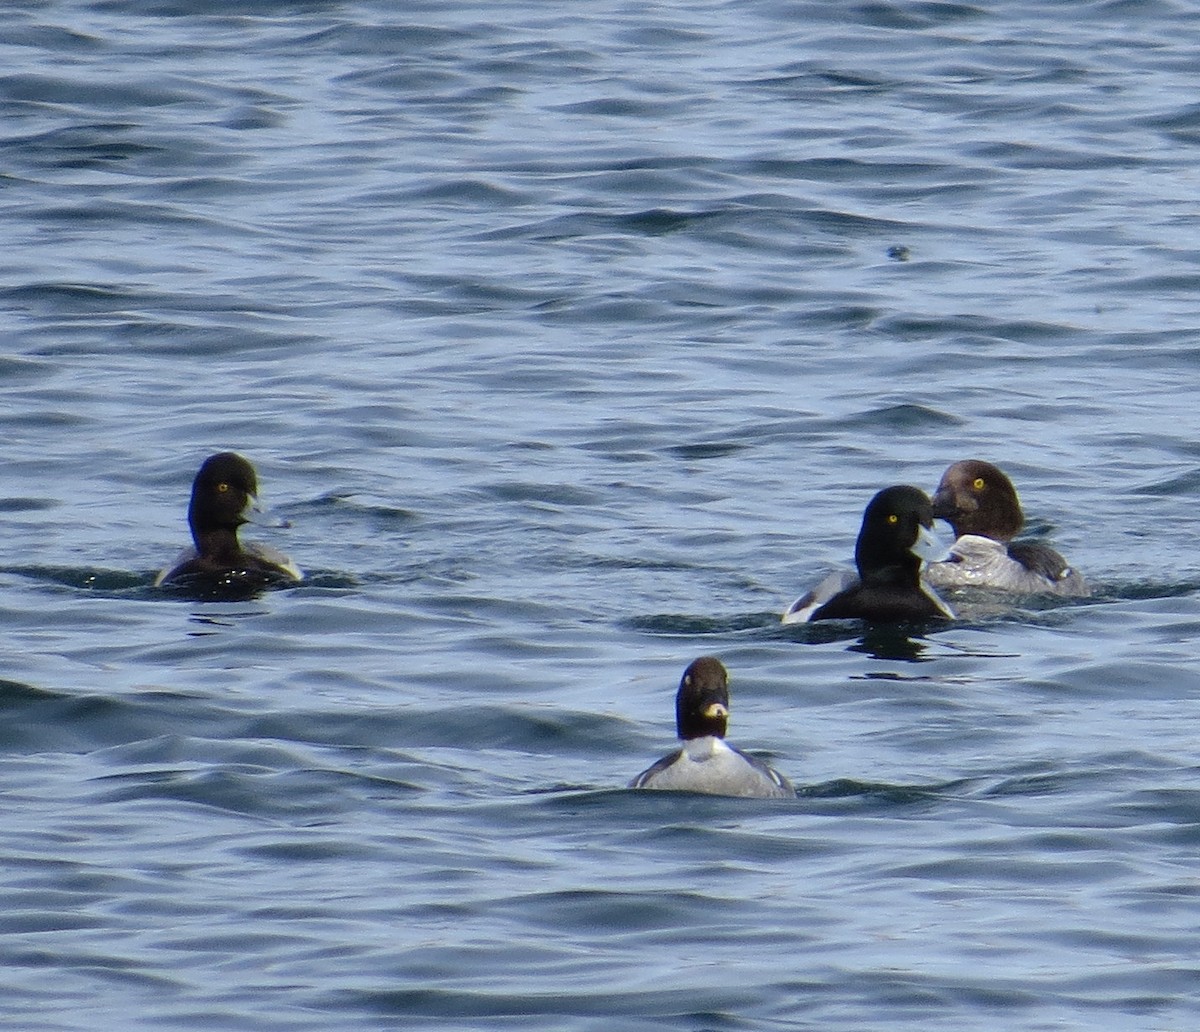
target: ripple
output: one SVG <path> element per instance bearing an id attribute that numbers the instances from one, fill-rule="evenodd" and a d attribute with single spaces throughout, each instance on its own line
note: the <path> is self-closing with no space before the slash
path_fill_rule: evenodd
<path id="1" fill-rule="evenodd" d="M 1013 1029 L 1099 1024 L 1190 1029 L 1195 907 L 1197 684 L 1200 576 L 1193 538 L 1196 245 L 1187 167 L 1196 134 L 1196 19 L 1180 4 L 1089 3 L 1069 25 L 1055 6 L 791 0 L 692 6 L 351 5 L 265 0 L 237 10 L 217 0 L 67 2 L 11 11 L 0 90 L 8 111 L 1 185 L 11 270 L 0 296 L 6 314 L 5 673 L 0 700 L 5 806 L 5 1011 L 15 1028 L 218 1027 L 323 1032 L 398 1024 L 546 1029 Z M 859 506 L 880 483 L 934 484 L 948 457 L 967 453 L 1023 471 L 1031 531 L 1067 551 L 1098 588 L 1088 601 L 962 599 L 965 620 L 934 628 L 782 627 L 782 589 L 850 548 Z M 147 564 L 183 526 L 178 457 L 230 447 L 263 458 L 308 580 L 245 600 L 210 601 L 154 591 Z M 623 788 L 671 739 L 670 696 L 688 657 L 720 653 L 736 677 L 735 741 L 776 756 L 801 787 L 796 799 L 760 802 Z"/>

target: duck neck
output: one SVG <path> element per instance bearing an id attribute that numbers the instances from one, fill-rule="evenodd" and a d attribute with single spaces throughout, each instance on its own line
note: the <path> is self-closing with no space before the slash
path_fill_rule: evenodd
<path id="1" fill-rule="evenodd" d="M 197 553 L 201 557 L 219 560 L 231 560 L 240 555 L 241 551 L 236 527 L 218 527 L 204 530 L 205 531 L 193 530 L 193 538 Z"/>
<path id="2" fill-rule="evenodd" d="M 684 740 L 683 749 L 691 760 L 698 762 L 709 758 L 724 748 L 724 744 L 720 736 L 712 735 L 707 735 Z"/>
<path id="3" fill-rule="evenodd" d="M 918 581 L 922 559 L 909 551 L 901 555 L 890 554 L 885 557 L 873 555 L 870 548 L 859 548 L 856 552 L 856 562 L 862 583 L 877 585 L 909 585 Z"/>

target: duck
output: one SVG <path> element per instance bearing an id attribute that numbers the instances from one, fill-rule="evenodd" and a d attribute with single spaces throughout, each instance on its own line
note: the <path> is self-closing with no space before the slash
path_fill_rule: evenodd
<path id="1" fill-rule="evenodd" d="M 789 780 L 764 762 L 729 745 L 725 740 L 730 709 L 727 669 L 717 656 L 702 656 L 691 663 L 684 672 L 676 697 L 676 727 L 682 747 L 664 757 L 632 780 L 629 787 L 635 789 L 687 791 L 722 796 L 764 798 L 791 798 L 796 792 Z"/>
<path id="2" fill-rule="evenodd" d="M 222 452 L 206 458 L 195 476 L 188 511 L 188 521 L 194 545 L 182 553 L 173 565 L 161 571 L 155 581 L 155 587 L 180 582 L 208 582 L 215 586 L 264 586 L 271 583 L 301 581 L 302 573 L 291 559 L 266 545 L 239 542 L 238 527 L 248 522 L 269 522 L 257 504 L 258 484 L 255 469 L 247 459 L 234 452 Z"/>
<path id="3" fill-rule="evenodd" d="M 1038 541 L 1013 542 L 1025 523 L 1017 492 L 1010 479 L 996 465 L 976 458 L 955 462 L 945 471 L 932 498 L 933 516 L 949 523 L 956 538 L 945 560 L 928 564 L 925 574 L 928 583 L 941 588 L 974 587 L 1030 594 L 1039 593 L 1079 597 L 1091 594 L 1085 579 L 1059 552 Z"/>
<path id="4" fill-rule="evenodd" d="M 902 623 L 955 619 L 954 611 L 921 581 L 922 560 L 944 554 L 932 532 L 933 518 L 931 499 L 920 489 L 909 485 L 895 485 L 879 491 L 866 506 L 855 550 L 857 577 L 844 571 L 837 571 L 790 605 L 781 618 L 784 624 L 836 619 L 859 619 L 872 623 Z"/>

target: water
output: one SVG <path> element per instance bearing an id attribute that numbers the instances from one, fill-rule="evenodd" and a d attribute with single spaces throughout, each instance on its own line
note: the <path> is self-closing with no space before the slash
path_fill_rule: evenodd
<path id="1" fill-rule="evenodd" d="M 736 3 L 659 4 L 68 2 L 8 6 L 0 42 L 4 478 L 2 588 L 0 1011 L 11 1029 L 459 1029 L 1182 1030 L 1196 1027 L 1200 565 L 1194 545 L 1198 294 L 1195 62 L 1200 16 L 1185 3 Z M 976 604 L 957 625 L 912 636 L 779 626 L 778 613 L 815 578 L 850 555 L 863 504 L 889 482 L 933 488 L 946 464 L 973 455 L 1000 463 L 1021 489 L 1030 524 L 1092 578 L 1094 599 L 1004 609 Z M 229 447 L 249 456 L 286 528 L 259 532 L 308 571 L 306 584 L 243 601 L 197 602 L 150 586 L 182 544 L 189 480 L 205 455 Z M 621 786 L 672 746 L 672 695 L 685 664 L 717 652 L 733 672 L 733 742 L 766 756 L 800 788 L 794 804 L 632 793 Z"/>

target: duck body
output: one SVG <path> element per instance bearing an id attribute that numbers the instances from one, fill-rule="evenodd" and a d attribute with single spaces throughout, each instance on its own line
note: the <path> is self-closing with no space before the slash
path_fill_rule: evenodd
<path id="1" fill-rule="evenodd" d="M 1056 550 L 1038 541 L 1013 541 L 1025 523 L 1016 489 L 1000 468 L 981 460 L 962 460 L 951 465 L 945 472 L 932 499 L 933 515 L 950 523 L 956 538 L 946 559 L 928 564 L 924 574 L 929 584 L 943 588 L 971 587 L 1017 593 L 1085 597 L 1091 593 L 1085 579 Z"/>
<path id="2" fill-rule="evenodd" d="M 730 745 L 718 736 L 706 736 L 687 741 L 681 748 L 661 759 L 631 782 L 630 788 L 686 791 L 742 797 L 771 798 L 794 797 L 795 791 L 785 778 L 768 765 Z"/>
<path id="3" fill-rule="evenodd" d="M 258 582 L 264 586 L 274 583 L 298 582 L 303 579 L 302 570 L 285 554 L 259 542 L 241 542 L 236 556 L 199 554 L 195 548 L 188 548 L 181 552 L 172 565 L 160 571 L 155 580 L 155 586 L 194 580 L 199 581 L 223 582 L 228 584 Z"/>
<path id="4" fill-rule="evenodd" d="M 954 612 L 921 582 L 921 559 L 938 554 L 938 545 L 931 532 L 933 517 L 930 499 L 918 488 L 898 484 L 876 493 L 866 508 L 855 551 L 856 577 L 843 570 L 834 573 L 793 603 L 781 617 L 784 624 L 836 619 L 860 619 L 873 623 L 899 623 L 954 619 Z"/>
<path id="5" fill-rule="evenodd" d="M 724 665 L 715 657 L 702 657 L 689 665 L 682 678 L 676 698 L 676 721 L 681 747 L 658 761 L 631 781 L 629 788 L 696 792 L 705 794 L 759 798 L 793 798 L 796 792 L 788 780 L 764 762 L 735 748 L 724 741 L 729 711 L 728 676 Z"/>
<path id="6" fill-rule="evenodd" d="M 238 532 L 243 524 L 261 519 L 262 511 L 257 505 L 257 477 L 252 465 L 240 455 L 228 451 L 211 456 L 203 463 L 194 480 L 187 514 L 194 545 L 182 553 L 172 566 L 159 573 L 154 585 L 185 582 L 210 584 L 214 586 L 262 586 L 277 582 L 294 582 L 302 579 L 301 571 L 287 556 L 266 546 L 240 542 Z"/>

